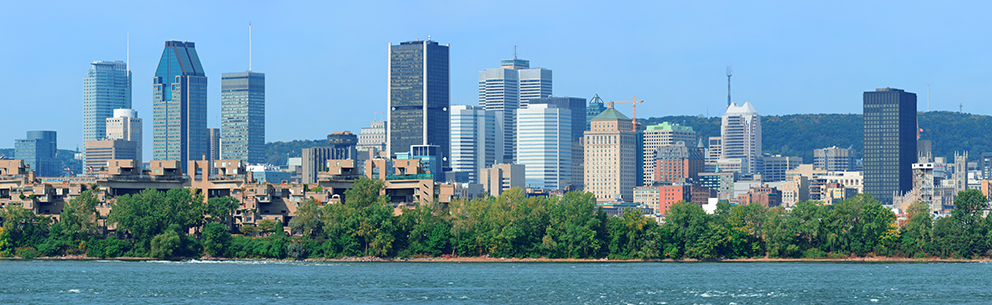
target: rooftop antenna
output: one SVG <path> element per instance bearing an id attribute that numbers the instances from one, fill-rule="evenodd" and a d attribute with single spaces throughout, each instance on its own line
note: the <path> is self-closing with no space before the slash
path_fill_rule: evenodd
<path id="1" fill-rule="evenodd" d="M 517 47 L 518 46 L 514 45 L 514 59 L 517 59 Z"/>
<path id="2" fill-rule="evenodd" d="M 732 69 L 732 65 L 731 65 L 727 67 L 727 70 L 726 75 L 728 79 L 728 102 L 727 106 L 729 107 L 731 104 L 731 83 Z"/>
<path id="3" fill-rule="evenodd" d="M 252 63 L 251 65 L 252 57 L 252 46 L 251 23 L 249 20 L 249 71 L 248 69 L 249 73 L 252 69 Z"/>

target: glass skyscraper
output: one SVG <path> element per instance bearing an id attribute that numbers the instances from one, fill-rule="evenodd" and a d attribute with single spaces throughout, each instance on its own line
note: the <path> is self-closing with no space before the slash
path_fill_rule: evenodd
<path id="1" fill-rule="evenodd" d="M 517 163 L 525 166 L 525 180 L 527 186 L 546 189 L 556 189 L 563 190 L 573 183 L 572 172 L 573 139 L 572 134 L 572 110 L 565 108 L 558 108 L 554 103 L 546 104 L 538 104 L 534 103 L 517 110 L 518 133 L 516 149 Z"/>
<path id="2" fill-rule="evenodd" d="M 167 41 L 153 80 L 153 160 L 179 160 L 183 166 L 190 160 L 198 160 L 209 155 L 209 139 L 207 127 L 207 78 L 200 63 L 193 42 L 179 41 Z"/>
<path id="3" fill-rule="evenodd" d="M 501 68 L 489 69 L 479 72 L 479 105 L 493 113 L 496 119 L 496 147 L 497 153 L 496 158 L 497 163 L 511 163 L 515 161 L 515 146 L 517 130 L 515 118 L 517 109 L 528 106 L 529 100 L 548 97 L 552 96 L 552 70 L 540 68 L 530 68 L 529 60 L 513 58 L 501 60 Z"/>
<path id="4" fill-rule="evenodd" d="M 390 156 L 395 157 L 397 153 L 408 152 L 413 145 L 438 145 L 444 156 L 450 155 L 450 145 L 449 132 L 450 128 L 449 67 L 449 46 L 429 40 L 423 41 L 409 41 L 394 45 L 390 44 L 389 63 L 388 113 L 387 144 Z M 444 160 L 444 168 L 449 168 L 448 161 Z"/>
<path id="5" fill-rule="evenodd" d="M 222 105 L 221 115 L 221 159 L 230 159 L 245 160 L 251 164 L 265 163 L 265 73 L 248 71 L 237 73 L 222 73 L 221 99 Z"/>
<path id="6" fill-rule="evenodd" d="M 874 91 L 868 91 L 863 93 L 864 160 L 864 192 L 872 194 L 876 199 L 885 204 L 892 204 L 894 194 L 898 191 L 899 195 L 912 189 L 912 164 L 917 161 L 916 124 L 917 99 L 916 94 L 893 88 L 881 88 Z"/>
<path id="7" fill-rule="evenodd" d="M 103 140 L 106 136 L 106 118 L 112 118 L 114 109 L 131 109 L 131 73 L 128 69 L 126 61 L 95 61 L 92 65 L 83 81 L 83 141 Z"/>
<path id="8" fill-rule="evenodd" d="M 57 149 L 57 133 L 54 131 L 28 131 L 26 134 L 26 139 L 19 139 L 15 140 L 15 158 L 23 160 L 35 173 L 36 177 L 54 177 L 61 176 L 61 164 L 56 157 Z"/>
<path id="9" fill-rule="evenodd" d="M 451 115 L 451 163 L 452 171 L 466 174 L 469 183 L 478 183 L 479 171 L 492 166 L 495 158 L 495 148 L 494 144 L 495 132 L 495 123 L 493 115 L 480 106 L 462 105 L 453 105 Z"/>

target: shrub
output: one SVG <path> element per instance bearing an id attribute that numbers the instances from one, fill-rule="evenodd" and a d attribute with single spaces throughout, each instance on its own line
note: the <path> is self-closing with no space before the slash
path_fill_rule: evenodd
<path id="1" fill-rule="evenodd" d="M 16 249 L 16 255 L 21 258 L 24 259 L 33 259 L 41 255 L 41 253 L 34 248 L 32 247 L 20 247 Z"/>

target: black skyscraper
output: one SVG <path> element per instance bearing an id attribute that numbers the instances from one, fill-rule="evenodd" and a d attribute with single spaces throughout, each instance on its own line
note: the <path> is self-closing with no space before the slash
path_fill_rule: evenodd
<path id="1" fill-rule="evenodd" d="M 912 189 L 912 165 L 916 160 L 917 94 L 894 88 L 883 88 L 863 93 L 864 118 L 864 192 L 872 194 L 875 198 L 885 204 L 892 204 L 893 196 L 896 192 L 902 193 Z"/>
<path id="2" fill-rule="evenodd" d="M 423 41 L 410 41 L 395 45 L 390 44 L 389 65 L 388 115 L 389 119 L 387 129 L 388 149 L 391 157 L 395 157 L 397 153 L 410 151 L 411 145 L 437 145 L 441 147 L 444 156 L 450 156 L 450 144 L 449 133 L 450 129 L 449 68 L 449 47 L 429 40 Z M 448 167 L 448 160 L 444 160 L 444 168 Z"/>

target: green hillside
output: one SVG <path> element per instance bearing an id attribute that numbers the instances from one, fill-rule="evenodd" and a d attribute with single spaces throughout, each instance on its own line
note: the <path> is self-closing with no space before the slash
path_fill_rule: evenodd
<path id="1" fill-rule="evenodd" d="M 780 116 L 762 116 L 763 151 L 769 153 L 803 157 L 805 163 L 812 163 L 812 149 L 834 146 L 846 148 L 854 148 L 861 153 L 863 146 L 863 122 L 861 114 L 795 114 Z M 992 116 L 941 111 L 920 113 L 919 120 L 920 128 L 924 130 L 921 134 L 921 140 L 932 140 L 934 156 L 952 157 L 954 152 L 969 151 L 969 160 L 977 160 L 982 152 L 992 152 Z M 655 124 L 666 121 L 693 127 L 699 138 L 705 139 L 711 136 L 719 136 L 721 117 L 703 118 L 692 116 L 667 116 L 663 117 L 641 119 L 647 124 Z"/>

